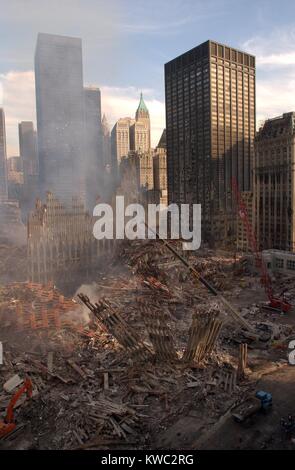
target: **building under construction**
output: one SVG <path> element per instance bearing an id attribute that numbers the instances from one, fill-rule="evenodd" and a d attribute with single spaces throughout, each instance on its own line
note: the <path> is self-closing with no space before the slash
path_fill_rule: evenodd
<path id="1" fill-rule="evenodd" d="M 110 249 L 110 240 L 97 241 L 93 235 L 94 218 L 85 210 L 84 204 L 76 198 L 72 198 L 72 206 L 66 208 L 52 194 L 48 192 L 45 204 L 38 200 L 34 211 L 30 214 L 28 222 L 28 244 L 29 278 L 31 282 L 45 283 L 52 282 L 66 291 L 70 291 L 78 287 L 83 283 L 90 280 L 95 276 L 103 255 Z"/>
<path id="2" fill-rule="evenodd" d="M 255 141 L 254 185 L 255 205 L 255 217 L 258 243 L 262 249 L 277 249 L 295 251 L 295 215 L 294 210 L 295 188 L 294 184 L 295 168 L 295 113 L 291 112 L 266 121 L 257 134 Z"/>

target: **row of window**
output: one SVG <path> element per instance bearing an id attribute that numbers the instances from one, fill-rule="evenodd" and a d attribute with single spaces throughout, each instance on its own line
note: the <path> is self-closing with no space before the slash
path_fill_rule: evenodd
<path id="1" fill-rule="evenodd" d="M 276 258 L 275 263 L 276 268 L 282 269 L 284 266 L 284 260 L 280 258 Z M 287 260 L 287 261 L 286 265 L 287 269 L 291 270 L 295 270 L 295 260 Z"/>
<path id="2" fill-rule="evenodd" d="M 295 260 L 287 260 L 287 269 L 294 270 L 295 270 Z"/>
<path id="3" fill-rule="evenodd" d="M 224 59 L 229 61 L 230 60 L 246 66 L 255 67 L 255 57 L 239 51 L 237 51 L 226 46 L 225 46 L 211 42 L 211 55 L 217 56 Z"/>

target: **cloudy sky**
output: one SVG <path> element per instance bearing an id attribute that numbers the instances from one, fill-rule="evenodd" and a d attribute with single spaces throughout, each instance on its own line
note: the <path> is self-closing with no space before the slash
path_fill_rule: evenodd
<path id="1" fill-rule="evenodd" d="M 143 91 L 151 115 L 153 144 L 155 145 L 165 124 L 164 109 L 164 86 L 163 67 L 164 63 L 208 39 L 219 41 L 255 54 L 257 58 L 257 121 L 295 109 L 295 0 L 54 0 L 0 0 L 0 106 L 4 106 L 6 117 L 8 156 L 18 155 L 17 123 L 22 120 L 35 120 L 34 71 L 34 51 L 38 32 L 42 32 L 81 37 L 83 42 L 84 85 L 98 85 L 102 92 L 102 105 L 111 125 L 120 117 L 134 114 L 138 101 L 140 91 Z"/>

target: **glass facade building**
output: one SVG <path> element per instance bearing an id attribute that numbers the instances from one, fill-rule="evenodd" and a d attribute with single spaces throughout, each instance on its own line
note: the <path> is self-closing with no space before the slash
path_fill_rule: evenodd
<path id="1" fill-rule="evenodd" d="M 50 191 L 63 202 L 71 202 L 72 196 L 77 195 L 85 199 L 84 150 L 84 97 L 82 63 L 82 39 L 39 33 L 37 41 L 35 56 L 35 75 L 38 147 L 41 193 L 44 198 L 46 191 Z"/>
<path id="2" fill-rule="evenodd" d="M 207 235 L 223 237 L 234 231 L 235 217 L 235 202 L 231 183 L 233 176 L 237 179 L 240 191 L 248 191 L 251 187 L 251 173 L 253 161 L 255 126 L 255 57 L 224 45 L 212 41 L 208 41 L 165 64 L 166 125 L 167 129 L 167 153 L 168 193 L 169 203 L 202 203 L 202 225 Z"/>

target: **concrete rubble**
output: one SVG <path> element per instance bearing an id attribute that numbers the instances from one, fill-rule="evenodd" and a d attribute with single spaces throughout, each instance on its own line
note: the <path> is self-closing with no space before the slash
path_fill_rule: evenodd
<path id="1" fill-rule="evenodd" d="M 24 282 L 8 284 L 0 288 L 0 315 L 4 362 L 0 367 L 0 413 L 4 413 L 15 388 L 16 378 L 21 382 L 28 376 L 32 380 L 34 392 L 32 400 L 23 400 L 16 410 L 17 429 L 0 441 L 2 448 L 17 448 L 18 439 L 26 437 L 26 448 L 39 449 L 65 449 L 184 448 L 192 446 L 187 436 L 179 436 L 177 429 L 178 423 L 183 422 L 188 433 L 190 422 L 194 424 L 194 439 L 213 428 L 232 406 L 254 391 L 258 380 L 265 374 L 278 370 L 286 365 L 288 338 L 295 334 L 295 323 L 284 316 L 264 309 L 265 296 L 257 275 L 246 269 L 244 262 L 224 251 L 217 252 L 206 249 L 184 253 L 189 262 L 239 309 L 241 315 L 255 329 L 256 336 L 241 327 L 205 288 L 189 275 L 159 241 L 127 241 L 118 246 L 105 270 L 97 274 L 97 282 L 79 289 L 73 299 L 64 297 L 55 286 Z M 289 297 L 294 299 L 295 278 L 287 284 Z M 282 278 L 277 286 L 285 284 Z"/>

